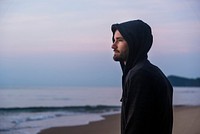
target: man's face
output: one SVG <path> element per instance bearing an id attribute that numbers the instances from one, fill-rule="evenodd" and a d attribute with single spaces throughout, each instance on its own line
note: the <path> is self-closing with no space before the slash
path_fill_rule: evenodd
<path id="1" fill-rule="evenodd" d="M 121 61 L 126 62 L 126 61 L 128 57 L 129 50 L 128 45 L 126 41 L 122 36 L 118 30 L 116 30 L 114 34 L 114 42 L 112 46 L 112 48 L 114 52 L 113 60 L 114 59 L 116 61 Z"/>

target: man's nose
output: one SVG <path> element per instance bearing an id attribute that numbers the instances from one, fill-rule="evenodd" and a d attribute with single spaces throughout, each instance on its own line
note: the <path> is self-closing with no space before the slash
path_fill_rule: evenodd
<path id="1" fill-rule="evenodd" d="M 111 47 L 112 49 L 116 49 L 117 47 L 115 43 L 116 42 L 114 42 Z"/>

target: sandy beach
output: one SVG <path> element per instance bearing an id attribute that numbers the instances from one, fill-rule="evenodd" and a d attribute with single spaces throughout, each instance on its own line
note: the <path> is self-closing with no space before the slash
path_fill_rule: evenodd
<path id="1" fill-rule="evenodd" d="M 120 114 L 114 114 L 116 115 L 111 115 L 103 117 L 106 119 L 100 121 L 92 122 L 87 125 L 76 126 L 70 127 L 60 127 L 50 128 L 43 130 L 39 133 L 37 134 L 120 134 Z M 173 134 L 200 134 L 200 106 L 198 107 L 189 106 L 191 107 L 182 106 L 178 106 L 180 107 L 174 107 L 174 119 Z"/>

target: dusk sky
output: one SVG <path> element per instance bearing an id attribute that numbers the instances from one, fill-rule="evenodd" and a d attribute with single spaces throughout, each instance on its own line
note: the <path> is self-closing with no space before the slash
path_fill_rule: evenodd
<path id="1" fill-rule="evenodd" d="M 130 20 L 141 19 L 150 25 L 152 29 L 154 38 L 153 46 L 149 53 L 149 60 L 160 68 L 167 75 L 176 75 L 191 78 L 200 77 L 200 4 L 199 0 L 150 0 L 152 1 L 142 0 L 137 1 L 129 0 L 45 0 L 0 0 L 0 87 L 29 87 L 36 86 L 36 87 L 45 86 L 120 86 L 122 73 L 119 64 L 112 59 L 113 53 L 111 48 L 112 42 L 112 34 L 110 28 L 113 23 L 118 23 Z"/>

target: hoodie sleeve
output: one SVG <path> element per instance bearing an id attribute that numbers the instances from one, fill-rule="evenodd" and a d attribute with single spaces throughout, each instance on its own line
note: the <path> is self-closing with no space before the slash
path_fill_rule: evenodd
<path id="1" fill-rule="evenodd" d="M 153 131 L 150 130 L 155 130 L 153 121 L 154 121 L 153 117 L 155 117 L 155 112 L 152 110 L 155 110 L 155 103 L 154 90 L 152 82 L 152 77 L 146 73 L 143 72 L 142 74 L 141 72 L 136 75 L 128 80 L 126 84 L 127 94 L 126 92 L 127 99 L 126 97 L 125 108 L 125 112 L 127 116 L 125 120 L 126 120 L 125 129 L 125 134 L 145 134 Z"/>

